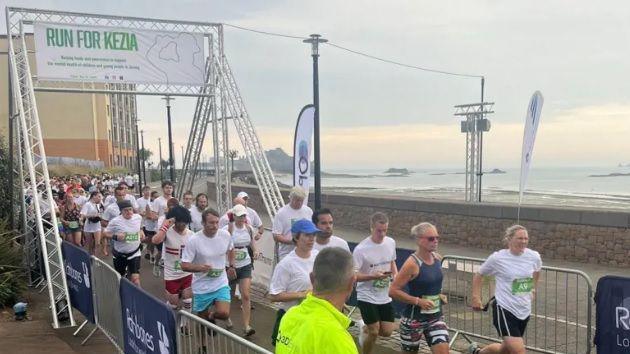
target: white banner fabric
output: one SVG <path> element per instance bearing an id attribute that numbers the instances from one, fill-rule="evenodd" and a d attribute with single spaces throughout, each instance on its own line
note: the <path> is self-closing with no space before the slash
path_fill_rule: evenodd
<path id="1" fill-rule="evenodd" d="M 531 164 L 534 145 L 544 99 L 540 91 L 536 91 L 532 96 L 530 100 L 526 116 L 523 140 L 520 177 L 519 194 L 519 206 L 521 203 L 523 194 L 526 184 Z"/>
<path id="2" fill-rule="evenodd" d="M 35 55 L 38 80 L 46 80 L 115 83 L 156 84 L 200 86 L 204 85 L 204 34 L 181 32 L 170 32 L 111 27 L 60 24 L 44 22 L 34 22 Z"/>
<path id="3" fill-rule="evenodd" d="M 312 150 L 312 140 L 314 125 L 314 119 L 315 107 L 311 105 L 304 106 L 299 115 L 296 127 L 294 139 L 294 151 L 293 155 L 294 165 L 294 178 L 293 185 L 301 187 L 308 196 L 310 184 L 310 174 L 311 168 L 310 164 L 311 160 L 310 158 Z"/>

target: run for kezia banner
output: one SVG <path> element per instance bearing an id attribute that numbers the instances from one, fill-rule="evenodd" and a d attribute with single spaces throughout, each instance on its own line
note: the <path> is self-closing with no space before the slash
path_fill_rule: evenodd
<path id="1" fill-rule="evenodd" d="M 61 24 L 44 22 L 34 22 L 35 54 L 38 80 L 79 81 L 113 83 L 164 84 L 200 86 L 204 84 L 204 38 L 202 34 L 182 32 L 170 32 L 112 27 Z"/>
<path id="2" fill-rule="evenodd" d="M 520 175 L 519 198 L 519 206 L 520 206 L 528 175 L 531 164 L 534 145 L 544 99 L 540 91 L 536 91 L 532 96 L 530 100 L 526 116 L 522 148 L 521 171 Z"/>
<path id="3" fill-rule="evenodd" d="M 301 187 L 306 193 L 308 196 L 310 183 L 310 174 L 311 168 L 310 163 L 310 159 L 312 148 L 312 140 L 314 125 L 314 117 L 315 109 L 314 105 L 305 105 L 302 109 L 299 115 L 296 127 L 294 141 L 294 151 L 293 155 L 294 165 L 294 176 L 293 185 Z"/>

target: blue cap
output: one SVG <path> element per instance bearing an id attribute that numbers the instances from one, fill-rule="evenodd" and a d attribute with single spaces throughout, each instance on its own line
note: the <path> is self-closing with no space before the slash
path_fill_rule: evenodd
<path id="1" fill-rule="evenodd" d="M 300 219 L 293 224 L 291 228 L 291 232 L 295 234 L 298 233 L 303 233 L 312 234 L 320 231 L 310 220 L 306 219 Z"/>

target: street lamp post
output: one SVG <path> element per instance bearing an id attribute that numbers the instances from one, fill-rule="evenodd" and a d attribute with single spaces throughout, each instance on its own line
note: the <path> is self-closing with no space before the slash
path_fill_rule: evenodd
<path id="1" fill-rule="evenodd" d="M 163 167 L 162 160 L 163 162 L 162 155 L 162 151 L 161 138 L 158 138 L 159 148 L 159 159 L 160 173 L 160 177 L 161 181 L 164 181 Z"/>
<path id="2" fill-rule="evenodd" d="M 314 168 L 315 190 L 314 204 L 316 210 L 321 209 L 321 168 L 320 145 L 320 135 L 319 112 L 319 90 L 318 67 L 318 60 L 319 56 L 318 51 L 318 44 L 328 42 L 318 34 L 311 34 L 309 39 L 302 40 L 304 41 L 302 42 L 311 44 L 311 54 L 313 62 L 313 102 L 315 110 L 314 115 Z"/>
<path id="3" fill-rule="evenodd" d="M 174 159 L 174 155 L 172 137 L 171 114 L 171 106 L 170 102 L 175 99 L 168 95 L 162 98 L 166 101 L 167 113 L 168 136 L 169 156 L 170 179 L 173 183 L 175 182 Z"/>
<path id="4" fill-rule="evenodd" d="M 147 185 L 146 174 L 146 151 L 144 146 L 143 131 L 142 129 L 140 132 L 141 137 L 142 155 L 142 178 L 140 179 L 144 179 L 144 184 Z"/>
<path id="5" fill-rule="evenodd" d="M 136 116 L 135 121 L 135 140 L 137 169 L 138 179 L 138 192 L 141 193 L 143 184 L 142 183 L 142 173 L 140 159 L 140 149 L 138 127 L 138 120 Z"/>

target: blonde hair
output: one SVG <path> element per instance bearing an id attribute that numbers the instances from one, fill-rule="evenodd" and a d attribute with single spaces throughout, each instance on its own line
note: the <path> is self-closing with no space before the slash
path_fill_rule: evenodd
<path id="1" fill-rule="evenodd" d="M 503 238 L 503 242 L 507 245 L 517 232 L 522 230 L 526 232 L 527 234 L 527 230 L 524 226 L 516 224 L 509 227 L 505 230 L 505 233 Z"/>
<path id="2" fill-rule="evenodd" d="M 296 187 L 291 188 L 289 195 L 289 199 L 297 198 L 301 199 L 305 199 L 306 198 L 306 194 L 304 190 L 301 188 L 296 186 Z"/>
<path id="3" fill-rule="evenodd" d="M 421 222 L 411 228 L 411 235 L 414 237 L 419 237 L 425 234 L 426 233 L 431 229 L 435 229 L 437 230 L 435 226 L 432 224 L 428 222 Z"/>

